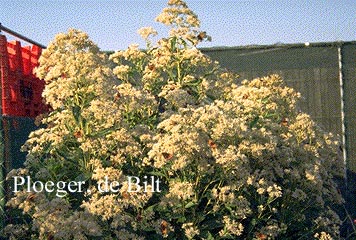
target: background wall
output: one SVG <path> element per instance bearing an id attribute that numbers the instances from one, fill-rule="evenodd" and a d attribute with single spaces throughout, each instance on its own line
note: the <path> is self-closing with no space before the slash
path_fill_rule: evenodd
<path id="1" fill-rule="evenodd" d="M 239 47 L 234 47 L 202 49 L 203 51 L 213 59 L 219 61 L 222 66 L 239 73 L 242 79 L 251 79 L 275 73 L 281 75 L 288 86 L 292 87 L 301 93 L 302 97 L 299 106 L 301 110 L 310 114 L 315 121 L 325 130 L 339 136 L 342 141 L 343 135 L 345 145 L 346 157 L 345 162 L 347 167 L 351 172 L 356 173 L 356 75 L 356 42 L 336 42 L 334 43 L 325 43 L 282 45 Z"/>

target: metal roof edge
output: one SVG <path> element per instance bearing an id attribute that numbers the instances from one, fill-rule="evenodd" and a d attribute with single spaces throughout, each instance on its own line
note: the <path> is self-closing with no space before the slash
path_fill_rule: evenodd
<path id="1" fill-rule="evenodd" d="M 356 41 L 336 41 L 332 42 L 311 42 L 301 43 L 283 44 L 261 45 L 256 45 L 234 46 L 228 46 L 206 47 L 200 48 L 198 49 L 204 52 L 215 51 L 236 50 L 259 50 L 264 49 L 285 48 L 292 48 L 313 47 L 332 47 L 346 45 L 352 44 L 356 44 Z"/>
<path id="2" fill-rule="evenodd" d="M 292 48 L 313 47 L 336 47 L 338 46 L 356 44 L 356 40 L 354 41 L 345 41 L 323 42 L 317 42 L 295 43 L 280 44 L 262 45 L 255 45 L 233 46 L 224 46 L 204 47 L 201 48 L 199 46 L 198 49 L 204 52 L 215 51 L 236 50 L 259 50 L 270 49 L 287 48 L 285 49 Z M 102 50 L 101 52 L 108 54 L 110 54 L 114 53 L 119 50 Z"/>

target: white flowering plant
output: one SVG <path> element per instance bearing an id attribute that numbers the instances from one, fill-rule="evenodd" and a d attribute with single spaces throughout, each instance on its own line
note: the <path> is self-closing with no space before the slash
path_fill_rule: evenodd
<path id="1" fill-rule="evenodd" d="M 43 127 L 31 133 L 23 149 L 28 152 L 24 168 L 12 171 L 8 176 L 9 182 L 14 175 L 29 176 L 35 181 L 84 181 L 85 192 L 69 192 L 63 197 L 59 197 L 53 192 L 38 192 L 18 191 L 7 205 L 23 211 L 25 221 L 6 226 L 5 231 L 11 238 L 49 239 L 331 239 L 340 237 L 340 219 L 333 207 L 344 202 L 333 179 L 343 175 L 343 165 L 337 154 L 338 143 L 332 136 L 322 131 L 308 115 L 297 110 L 298 93 L 283 84 L 283 80 L 277 75 L 241 81 L 237 74 L 225 70 L 195 47 L 202 41 L 211 39 L 199 29 L 199 19 L 182 0 L 168 0 L 168 6 L 155 20 L 170 26 L 169 36 L 154 43 L 150 38 L 158 33 L 151 27 L 141 28 L 138 33 L 147 41 L 146 49 L 139 49 L 138 45 L 130 45 L 127 50 L 115 52 L 108 57 L 100 51 L 84 32 L 72 30 L 65 34 L 59 34 L 43 53 L 36 74 L 47 82 L 43 95 L 53 110 L 41 119 Z M 152 176 L 160 180 L 159 192 L 155 184 L 148 184 L 144 191 L 130 191 L 129 176 Z M 107 191 L 100 191 L 104 178 L 109 183 L 120 182 L 120 187 Z"/>

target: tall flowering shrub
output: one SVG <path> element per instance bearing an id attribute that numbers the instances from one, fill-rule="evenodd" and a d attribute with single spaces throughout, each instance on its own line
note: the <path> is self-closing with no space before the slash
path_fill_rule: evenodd
<path id="1" fill-rule="evenodd" d="M 202 41 L 210 39 L 204 32 L 200 31 L 198 18 L 182 0 L 171 0 L 156 20 L 170 27 L 168 36 L 153 43 L 152 37 L 158 34 L 151 26 L 138 31 L 147 42 L 146 49 L 141 51 L 136 44 L 129 46 L 127 50 L 115 52 L 109 59 L 102 54 L 86 34 L 72 29 L 66 34 L 59 34 L 43 53 L 36 74 L 47 82 L 44 97 L 53 110 L 41 120 L 44 127 L 32 133 L 24 147 L 28 154 L 24 169 L 13 170 L 8 177 L 9 181 L 15 175 L 31 176 L 32 181 L 85 181 L 84 192 L 69 192 L 59 198 L 54 192 L 28 192 L 24 189 L 16 194 L 9 203 L 11 207 L 20 209 L 30 222 L 5 227 L 5 231 L 13 238 L 66 239 L 330 239 L 338 237 L 340 220 L 332 207 L 343 202 L 333 178 L 342 174 L 342 165 L 337 156 L 337 143 L 331 135 L 325 133 L 305 114 L 295 108 L 300 94 L 285 86 L 280 76 L 274 75 L 242 82 L 236 74 L 224 70 L 195 47 Z M 160 179 L 159 190 L 155 184 L 148 184 L 146 191 L 129 191 L 130 175 L 143 179 L 148 176 Z M 112 191 L 101 191 L 105 183 L 120 182 L 120 186 Z"/>

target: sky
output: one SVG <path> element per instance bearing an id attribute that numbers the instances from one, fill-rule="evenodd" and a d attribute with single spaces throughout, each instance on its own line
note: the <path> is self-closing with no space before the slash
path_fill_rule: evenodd
<path id="1" fill-rule="evenodd" d="M 212 42 L 202 43 L 200 47 L 262 45 L 290 43 L 348 41 L 356 40 L 356 0 L 251 0 L 247 1 L 239 0 L 212 1 L 194 0 L 186 0 L 187 5 L 198 15 L 201 22 L 201 30 L 207 32 L 212 38 Z M 140 27 L 153 26 L 159 33 L 161 37 L 167 36 L 167 28 L 153 20 L 167 4 L 166 0 L 67 0 L 0 0 L 0 24 L 44 45 L 48 45 L 57 33 L 65 32 L 70 28 L 76 28 L 88 33 L 91 39 L 103 50 L 109 51 L 126 49 L 131 43 L 136 43 L 145 48 L 145 43 L 136 32 Z M 14 39 L 6 34 L 9 40 Z"/>

